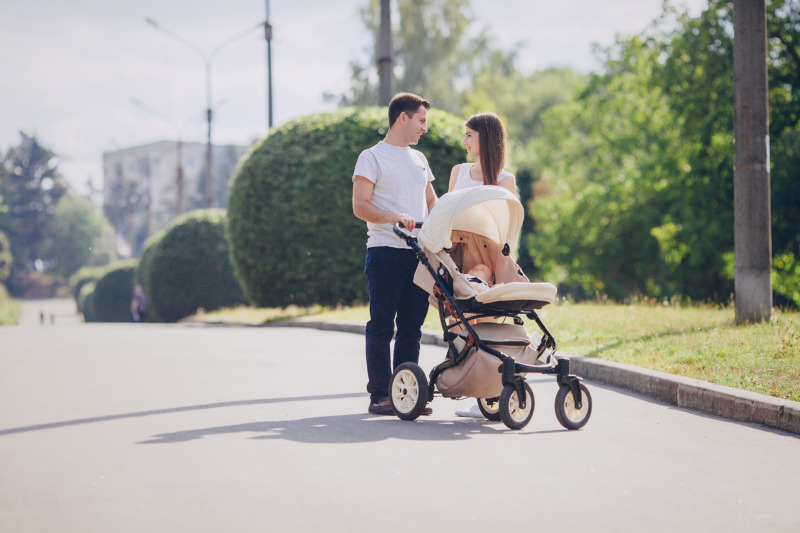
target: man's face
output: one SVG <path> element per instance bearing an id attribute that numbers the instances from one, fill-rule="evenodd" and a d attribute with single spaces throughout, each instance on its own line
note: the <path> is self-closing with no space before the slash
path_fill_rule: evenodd
<path id="1" fill-rule="evenodd" d="M 403 128 L 404 136 L 408 141 L 408 145 L 416 145 L 420 139 L 421 135 L 427 132 L 427 115 L 428 111 L 422 104 L 413 115 L 404 114 L 406 120 Z"/>

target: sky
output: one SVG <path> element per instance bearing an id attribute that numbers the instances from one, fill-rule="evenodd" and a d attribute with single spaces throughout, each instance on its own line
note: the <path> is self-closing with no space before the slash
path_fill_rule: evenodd
<path id="1" fill-rule="evenodd" d="M 102 187 L 102 153 L 162 140 L 206 141 L 205 109 L 210 95 L 213 110 L 212 137 L 214 144 L 249 144 L 267 133 L 267 48 L 262 25 L 268 14 L 274 32 L 271 45 L 274 127 L 307 114 L 335 110 L 335 103 L 323 101 L 323 93 L 342 94 L 349 86 L 350 62 L 366 62 L 371 41 L 358 13 L 368 0 L 0 0 L 0 153 L 20 143 L 20 131 L 37 136 L 41 144 L 58 154 L 60 171 L 80 193 L 86 194 L 90 180 L 96 189 Z M 662 0 L 472 0 L 474 31 L 486 28 L 496 48 L 518 49 L 518 67 L 525 75 L 551 66 L 566 66 L 585 73 L 601 66 L 593 52 L 593 45 L 610 46 L 618 35 L 640 34 L 662 12 Z M 706 0 L 673 0 L 697 14 Z M 157 22 L 159 29 L 145 22 L 147 17 Z"/>

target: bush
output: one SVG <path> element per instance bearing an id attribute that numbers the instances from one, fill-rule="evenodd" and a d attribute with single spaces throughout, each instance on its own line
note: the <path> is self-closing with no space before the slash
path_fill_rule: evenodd
<path id="1" fill-rule="evenodd" d="M 231 185 L 228 216 L 228 232 L 235 272 L 246 295 L 256 305 L 264 307 L 349 304 L 367 301 L 367 287 L 363 271 L 366 237 L 366 224 L 352 214 L 352 174 L 359 153 L 384 138 L 388 124 L 385 108 L 350 108 L 331 113 L 314 115 L 293 121 L 276 130 L 253 149 L 243 161 Z M 427 157 L 435 176 L 434 187 L 439 195 L 446 193 L 451 166 L 465 160 L 465 152 L 460 142 L 463 134 L 463 119 L 432 109 L 429 114 L 429 132 L 423 136 L 418 147 Z"/>
<path id="2" fill-rule="evenodd" d="M 110 265 L 102 276 L 96 282 L 91 295 L 86 297 L 90 308 L 84 310 L 84 320 L 88 322 L 128 322 L 132 321 L 130 309 L 133 287 L 133 277 L 135 266 L 135 260 L 127 260 Z M 86 306 L 87 302 L 85 298 L 82 305 Z"/>
<path id="3" fill-rule="evenodd" d="M 77 305 L 78 312 L 82 312 L 80 300 L 81 292 L 84 286 L 95 282 L 106 273 L 108 267 L 82 267 L 71 277 L 69 282 L 72 289 L 72 293 Z"/>
<path id="4" fill-rule="evenodd" d="M 212 310 L 246 303 L 243 293 L 234 275 L 230 260 L 229 249 L 225 236 L 225 211 L 221 209 L 210 209 L 191 212 L 177 219 L 148 246 L 153 249 L 143 254 L 143 284 L 148 300 L 148 315 L 152 313 L 164 321 L 172 322 L 195 313 L 198 308 Z"/>
<path id="5" fill-rule="evenodd" d="M 9 277 L 11 269 L 12 257 L 9 240 L 5 234 L 0 231 L 0 282 L 4 281 Z"/>
<path id="6" fill-rule="evenodd" d="M 96 312 L 95 313 L 94 299 L 95 281 L 90 282 L 82 285 L 76 300 L 77 309 L 82 315 L 85 322 L 97 322 L 98 320 Z"/>
<path id="7" fill-rule="evenodd" d="M 167 232 L 168 228 L 161 230 L 147 239 L 141 248 L 139 258 L 134 275 L 134 284 L 141 284 L 146 295 L 150 294 L 150 288 L 146 273 L 148 272 L 158 244 L 164 237 Z M 146 322 L 166 322 L 158 313 L 158 310 L 153 308 L 148 302 L 148 307 L 146 317 Z"/>

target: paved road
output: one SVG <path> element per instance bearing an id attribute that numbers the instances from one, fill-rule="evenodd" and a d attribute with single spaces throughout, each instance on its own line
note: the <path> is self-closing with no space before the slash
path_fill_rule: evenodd
<path id="1" fill-rule="evenodd" d="M 471 402 L 435 398 L 433 415 L 414 422 L 367 415 L 362 337 L 354 334 L 291 328 L 215 328 L 178 325 L 78 324 L 66 306 L 52 326 L 35 320 L 0 329 L 0 531 L 5 532 L 250 532 L 499 531 L 522 527 L 528 530 L 638 531 L 800 531 L 800 439 L 795 435 L 697 414 L 589 382 L 595 413 L 582 431 L 563 431 L 553 413 L 554 384 L 550 378 L 531 379 L 537 406 L 532 422 L 522 431 L 509 431 L 500 423 L 453 416 Z M 442 348 L 424 345 L 421 362 L 426 371 L 441 359 Z"/>

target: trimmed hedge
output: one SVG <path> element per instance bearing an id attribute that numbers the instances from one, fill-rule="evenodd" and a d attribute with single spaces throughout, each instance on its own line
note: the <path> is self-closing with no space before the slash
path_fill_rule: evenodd
<path id="1" fill-rule="evenodd" d="M 190 212 L 177 219 L 153 240 L 148 247 L 153 249 L 143 253 L 141 277 L 148 300 L 148 321 L 151 314 L 163 321 L 172 322 L 193 314 L 201 307 L 207 311 L 246 303 L 243 293 L 234 275 L 230 260 L 229 249 L 225 236 L 225 211 L 221 209 L 208 209 Z"/>
<path id="2" fill-rule="evenodd" d="M 85 322 L 131 322 L 130 304 L 132 297 L 135 260 L 127 260 L 110 265 L 105 272 L 95 283 L 93 291 L 85 296 L 81 305 Z"/>
<path id="3" fill-rule="evenodd" d="M 81 303 L 81 298 L 80 298 L 83 287 L 88 284 L 92 284 L 98 280 L 107 271 L 107 267 L 103 266 L 91 267 L 84 266 L 75 273 L 70 279 L 70 284 L 72 288 L 73 297 L 76 302 L 78 312 L 82 312 Z"/>
<path id="4" fill-rule="evenodd" d="M 9 276 L 11 271 L 12 257 L 10 246 L 10 243 L 5 233 L 0 231 L 0 282 L 5 281 Z"/>
<path id="5" fill-rule="evenodd" d="M 76 299 L 78 311 L 83 315 L 85 322 L 98 322 L 96 311 L 95 313 L 94 299 L 95 281 L 90 282 L 82 285 L 77 299 Z"/>
<path id="6" fill-rule="evenodd" d="M 254 304 L 263 307 L 352 304 L 366 301 L 368 296 L 364 270 L 366 224 L 354 216 L 352 210 L 352 174 L 358 155 L 384 138 L 388 125 L 386 108 L 344 108 L 336 112 L 313 115 L 290 122 L 274 131 L 246 156 L 232 182 L 228 205 L 228 235 L 235 272 L 246 295 Z M 434 187 L 439 195 L 446 193 L 451 166 L 466 160 L 462 144 L 463 120 L 438 110 L 431 110 L 428 115 L 429 129 L 417 146 L 427 157 L 435 177 Z"/>
<path id="7" fill-rule="evenodd" d="M 141 284 L 146 295 L 150 294 L 150 289 L 146 274 L 149 270 L 158 243 L 162 240 L 168 229 L 169 228 L 165 228 L 151 236 L 145 241 L 140 251 L 139 260 L 134 275 L 134 284 Z M 146 315 L 146 322 L 166 322 L 158 313 L 158 310 L 153 308 L 148 301 L 148 307 Z"/>

